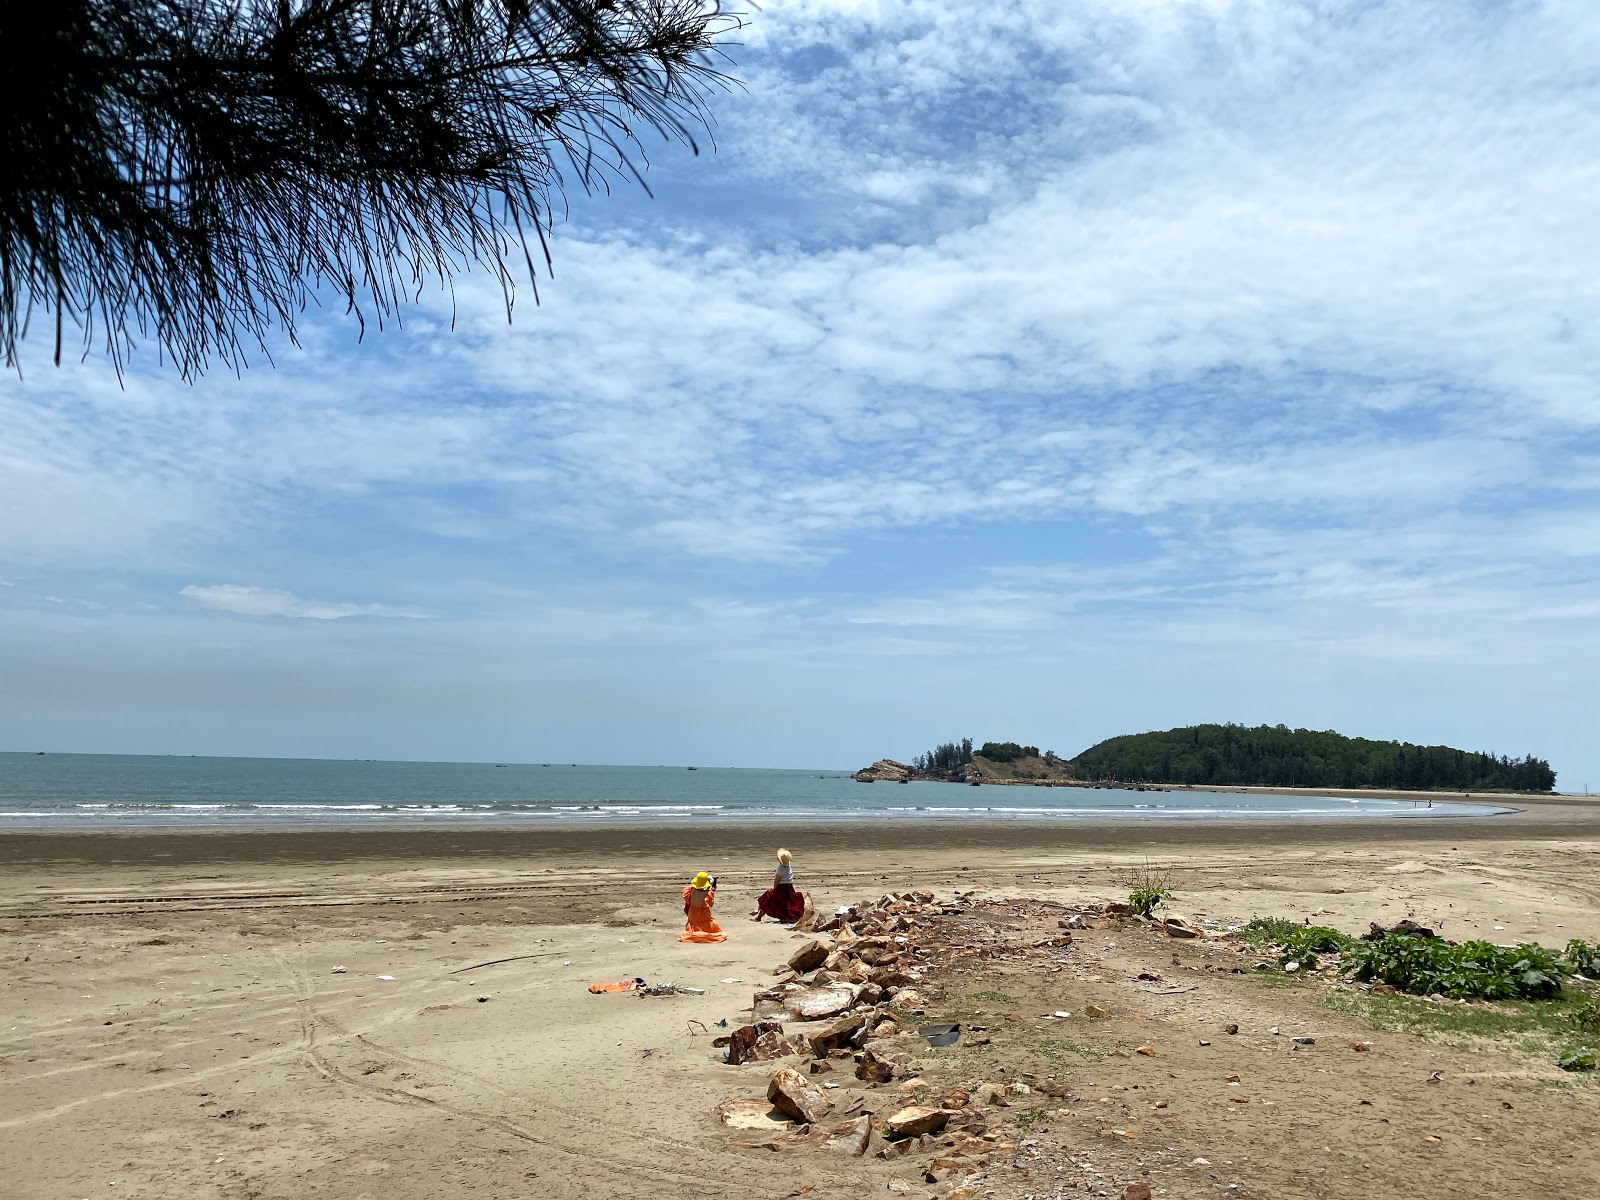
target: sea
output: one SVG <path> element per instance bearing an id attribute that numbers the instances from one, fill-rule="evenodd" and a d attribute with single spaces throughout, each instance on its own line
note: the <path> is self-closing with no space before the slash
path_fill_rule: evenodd
<path id="1" fill-rule="evenodd" d="M 579 765 L 567 763 L 467 763 L 14 753 L 0 753 L 0 830 L 334 826 L 487 826 L 648 824 L 666 822 L 809 822 L 813 821 L 1018 822 L 1279 820 L 1309 818 L 1352 820 L 1408 819 L 1515 811 L 1478 803 L 1251 794 L 1221 791 L 1005 787 L 930 782 L 861 784 L 846 771 Z"/>

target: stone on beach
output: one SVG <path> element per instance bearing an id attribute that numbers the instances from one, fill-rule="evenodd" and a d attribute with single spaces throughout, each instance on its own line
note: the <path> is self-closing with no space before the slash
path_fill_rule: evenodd
<path id="1" fill-rule="evenodd" d="M 849 1157 L 862 1157 L 866 1152 L 871 1139 L 872 1127 L 870 1117 L 865 1115 L 835 1125 L 823 1142 L 823 1147 L 832 1152 Z"/>
<path id="2" fill-rule="evenodd" d="M 808 942 L 794 953 L 788 960 L 788 966 L 800 975 L 822 967 L 829 956 L 829 950 L 821 941 L 813 940 Z"/>
<path id="3" fill-rule="evenodd" d="M 752 1061 L 767 1061 L 788 1056 L 797 1052 L 784 1035 L 781 1024 L 774 1022 L 761 1022 L 739 1028 L 728 1039 L 728 1064 L 735 1065 Z"/>
<path id="4" fill-rule="evenodd" d="M 767 1096 L 772 1106 L 795 1121 L 806 1124 L 814 1124 L 832 1110 L 833 1105 L 827 1094 L 793 1069 L 785 1068 L 775 1073 L 769 1081 Z"/>
<path id="5" fill-rule="evenodd" d="M 911 1105 L 894 1113 L 885 1119 L 886 1132 L 897 1139 L 936 1133 L 943 1129 L 948 1122 L 951 1114 L 945 1110 Z"/>
<path id="6" fill-rule="evenodd" d="M 717 1106 L 716 1113 L 720 1122 L 725 1126 L 736 1129 L 775 1132 L 787 1131 L 792 1127 L 786 1116 L 776 1110 L 770 1101 L 756 1098 L 726 1100 Z"/>
<path id="7" fill-rule="evenodd" d="M 829 986 L 817 988 L 804 988 L 785 994 L 781 1001 L 784 1009 L 795 1019 L 803 1021 L 823 1020 L 843 1014 L 855 1003 L 858 993 L 853 986 Z"/>

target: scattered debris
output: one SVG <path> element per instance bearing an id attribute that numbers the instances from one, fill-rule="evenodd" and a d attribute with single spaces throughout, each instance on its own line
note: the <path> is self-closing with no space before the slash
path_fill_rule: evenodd
<path id="1" fill-rule="evenodd" d="M 446 974 L 456 974 L 504 963 L 530 959 L 556 956 L 562 952 L 556 951 L 551 951 L 511 956 L 475 964 L 460 968 L 454 969 Z M 566 960 L 563 965 L 571 965 L 571 960 Z"/>

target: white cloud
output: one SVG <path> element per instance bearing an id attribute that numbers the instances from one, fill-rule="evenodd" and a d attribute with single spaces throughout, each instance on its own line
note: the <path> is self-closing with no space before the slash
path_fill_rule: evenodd
<path id="1" fill-rule="evenodd" d="M 506 644 L 547 657 L 755 660 L 819 673 L 893 655 L 912 698 L 932 706 L 947 676 L 918 674 L 917 658 L 939 656 L 947 672 L 975 645 L 1025 674 L 1030 653 L 1060 660 L 1017 704 L 1048 697 L 1079 659 L 1164 690 L 1164 655 L 1201 665 L 1228 656 L 1264 688 L 1291 658 L 1358 692 L 1394 659 L 1464 680 L 1471 664 L 1517 656 L 1561 674 L 1595 662 L 1591 621 L 1600 537 L 1600 409 L 1591 378 L 1600 354 L 1600 160 L 1599 10 L 1571 2 L 1482 7 L 1445 0 L 1342 6 L 1262 0 L 1004 0 L 975 8 L 941 0 L 776 0 L 757 15 L 716 158 L 668 178 L 660 205 L 617 225 L 601 201 L 556 235 L 557 276 L 508 328 L 487 280 L 465 280 L 452 333 L 432 296 L 405 329 L 356 344 L 348 324 L 314 317 L 278 367 L 185 389 L 146 369 L 123 392 L 91 364 L 0 382 L 0 561 L 76 604 L 96 572 L 141 579 L 161 603 L 187 578 L 251 578 L 254 562 L 290 560 L 302 591 L 402 597 L 412 608 L 319 602 L 241 585 L 183 589 L 196 604 L 246 615 L 316 618 L 319 638 L 404 638 L 424 628 L 337 618 L 439 612 L 474 673 L 526 676 Z"/>
<path id="2" fill-rule="evenodd" d="M 426 615 L 419 612 L 377 604 L 334 603 L 304 600 L 287 591 L 246 585 L 190 585 L 181 589 L 180 594 L 212 609 L 250 616 L 281 617 L 330 621 L 355 616 L 373 616 L 418 619 Z"/>

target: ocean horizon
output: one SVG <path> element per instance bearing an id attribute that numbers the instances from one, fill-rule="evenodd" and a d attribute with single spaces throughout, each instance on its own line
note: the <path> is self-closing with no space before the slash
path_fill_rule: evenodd
<path id="1" fill-rule="evenodd" d="M 1492 804 L 1307 795 L 1269 795 L 1181 788 L 1143 791 L 985 785 L 982 789 L 941 782 L 859 784 L 847 770 L 593 765 L 563 763 L 481 763 L 0 752 L 0 831 L 84 829 L 327 826 L 600 825 L 666 822 L 947 821 L 1171 821 L 1413 818 L 1495 814 L 1513 810 Z"/>

